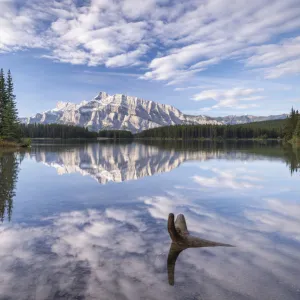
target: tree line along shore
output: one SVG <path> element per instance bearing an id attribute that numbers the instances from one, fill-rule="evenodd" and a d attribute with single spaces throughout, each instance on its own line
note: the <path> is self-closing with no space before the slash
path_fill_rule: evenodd
<path id="1" fill-rule="evenodd" d="M 299 111 L 297 111 L 292 108 L 290 115 L 286 119 L 267 121 L 249 123 L 245 124 L 229 125 L 179 125 L 159 127 L 143 131 L 135 135 L 135 137 L 145 139 L 176 139 L 183 140 L 188 139 L 192 140 L 196 139 L 223 140 L 241 139 L 248 140 L 246 139 L 259 140 L 272 139 L 281 140 L 285 143 L 291 143 L 298 146 L 300 142 L 300 116 Z"/>
<path id="2" fill-rule="evenodd" d="M 34 139 L 74 139 L 78 138 L 97 139 L 111 139 L 115 140 L 122 139 L 141 139 L 164 140 L 215 140 L 219 141 L 226 140 L 264 140 L 268 139 L 277 140 L 281 140 L 286 143 L 297 143 L 300 139 L 300 119 L 299 112 L 293 109 L 288 119 L 280 120 L 267 121 L 235 125 L 180 125 L 166 126 L 149 129 L 134 134 L 126 130 L 117 130 L 105 129 L 97 132 L 91 131 L 87 128 L 69 125 L 57 124 L 20 124 L 20 130 L 23 137 Z"/>
<path id="3" fill-rule="evenodd" d="M 114 130 L 107 128 L 96 132 L 86 128 L 77 126 L 61 124 L 20 124 L 18 116 L 18 111 L 16 105 L 16 97 L 14 94 L 14 89 L 13 78 L 9 69 L 6 75 L 2 68 L 0 70 L 0 147 L 8 147 L 19 146 L 26 147 L 30 146 L 31 139 L 98 139 L 111 139 L 115 140 L 122 139 L 132 139 L 183 140 L 215 140 L 250 139 L 254 140 L 269 139 L 281 140 L 285 143 L 290 143 L 294 145 L 300 145 L 300 116 L 299 111 L 292 108 L 290 115 L 285 120 L 276 120 L 234 125 L 213 125 L 209 124 L 197 125 L 179 125 L 165 126 L 144 130 L 135 134 L 127 130 Z"/>

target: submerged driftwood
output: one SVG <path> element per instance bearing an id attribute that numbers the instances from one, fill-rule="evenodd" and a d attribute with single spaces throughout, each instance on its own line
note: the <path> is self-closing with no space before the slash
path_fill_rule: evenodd
<path id="1" fill-rule="evenodd" d="M 180 253 L 184 250 L 188 248 L 207 247 L 215 247 L 220 246 L 229 247 L 233 247 L 232 245 L 228 244 L 215 242 L 203 239 L 196 237 L 190 235 L 187 227 L 184 215 L 180 214 L 177 217 L 174 223 L 174 214 L 170 213 L 168 220 L 168 231 L 172 241 L 169 252 L 167 264 L 168 272 L 168 279 L 170 285 L 174 285 L 174 277 L 175 267 L 176 261 Z"/>

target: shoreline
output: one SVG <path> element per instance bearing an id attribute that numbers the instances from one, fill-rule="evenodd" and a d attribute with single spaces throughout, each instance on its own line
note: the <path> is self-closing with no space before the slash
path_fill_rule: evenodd
<path id="1" fill-rule="evenodd" d="M 279 138 L 269 138 L 265 139 L 253 138 L 230 138 L 226 139 L 210 138 L 189 138 L 185 139 L 181 138 L 158 138 L 148 137 L 140 138 L 136 137 L 138 138 L 134 138 L 134 140 L 146 140 L 165 141 L 213 141 L 217 142 L 236 141 L 275 141 L 282 142 L 283 139 Z"/>
<path id="2" fill-rule="evenodd" d="M 0 149 L 15 149 L 26 148 L 30 148 L 31 146 L 31 140 L 29 139 L 24 139 L 23 141 L 19 142 L 8 141 L 4 140 L 0 140 Z"/>

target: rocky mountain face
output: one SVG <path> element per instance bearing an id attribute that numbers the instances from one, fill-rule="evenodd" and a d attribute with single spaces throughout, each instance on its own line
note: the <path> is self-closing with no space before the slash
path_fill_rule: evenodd
<path id="1" fill-rule="evenodd" d="M 29 118 L 22 118 L 20 122 L 29 123 L 38 123 L 47 124 L 54 123 L 67 124 L 88 127 L 92 130 L 97 131 L 103 129 L 124 129 L 136 132 L 155 127 L 179 124 L 218 124 L 219 122 L 211 118 L 204 116 L 189 116 L 184 114 L 173 106 L 158 103 L 120 94 L 110 95 L 104 92 L 100 92 L 94 99 L 89 102 L 85 101 L 79 104 L 67 103 L 60 102 L 54 109 L 41 113 L 39 113 Z"/>
<path id="2" fill-rule="evenodd" d="M 252 122 L 260 120 L 266 120 L 271 117 L 265 117 L 241 116 L 243 117 L 230 116 L 222 118 L 213 118 L 206 116 L 197 116 L 185 115 L 179 110 L 172 106 L 144 100 L 136 97 L 127 96 L 122 94 L 110 95 L 104 92 L 100 92 L 92 101 L 84 101 L 79 104 L 64 102 L 59 102 L 54 109 L 40 113 L 28 118 L 21 118 L 20 121 L 29 124 L 37 123 L 46 124 L 55 123 L 82 126 L 87 127 L 91 130 L 97 131 L 105 129 L 122 129 L 129 130 L 134 133 L 147 129 L 163 126 L 181 124 L 236 124 Z M 277 116 L 271 116 L 274 118 Z"/>
<path id="3" fill-rule="evenodd" d="M 245 115 L 241 116 L 232 115 L 232 116 L 219 117 L 215 118 L 215 120 L 224 124 L 232 125 L 237 124 L 242 124 L 256 122 L 266 121 L 282 119 L 286 119 L 288 116 L 288 114 L 282 114 L 280 115 L 260 116 Z"/>

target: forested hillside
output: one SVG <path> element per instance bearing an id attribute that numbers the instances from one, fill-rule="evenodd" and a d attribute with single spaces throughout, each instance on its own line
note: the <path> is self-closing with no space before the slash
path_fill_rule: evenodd
<path id="1" fill-rule="evenodd" d="M 176 139 L 247 139 L 268 138 L 272 139 L 283 138 L 284 134 L 285 120 L 277 120 L 273 121 L 258 122 L 238 125 L 180 125 L 160 127 L 143 131 L 140 133 L 136 134 L 136 137 L 141 138 Z"/>
<path id="2" fill-rule="evenodd" d="M 76 126 L 57 124 L 30 124 L 26 125 L 22 123 L 20 126 L 21 132 L 24 137 L 35 138 L 60 138 L 64 139 L 71 138 L 97 138 L 98 135 L 97 132 L 90 132 L 87 128 Z"/>

